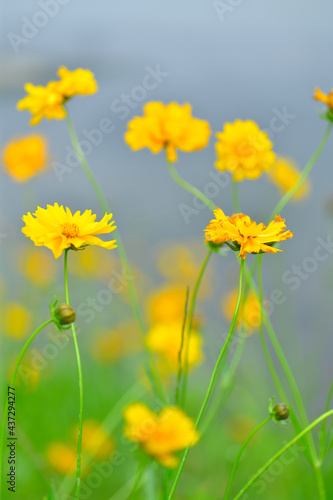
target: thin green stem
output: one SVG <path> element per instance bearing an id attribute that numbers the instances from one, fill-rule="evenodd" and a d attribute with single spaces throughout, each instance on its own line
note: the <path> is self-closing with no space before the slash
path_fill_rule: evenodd
<path id="1" fill-rule="evenodd" d="M 187 388 L 189 365 L 188 361 L 189 353 L 189 348 L 195 308 L 197 296 L 201 281 L 211 255 L 212 255 L 212 249 L 209 249 L 199 272 L 199 274 L 195 283 L 192 296 L 190 301 L 188 319 L 187 334 L 185 335 L 186 339 L 185 348 L 185 359 L 184 368 L 182 389 L 181 400 L 181 406 L 184 407 L 186 400 Z"/>
<path id="2" fill-rule="evenodd" d="M 83 387 L 82 368 L 80 355 L 74 323 L 71 323 L 71 327 L 77 363 L 79 384 L 79 427 L 78 434 L 77 457 L 77 464 L 76 479 L 74 496 L 74 500 L 78 500 L 79 496 L 81 477 L 81 460 L 82 440 L 83 418 Z M 64 277 L 65 291 L 66 303 L 70 306 L 69 295 L 68 280 L 67 265 L 67 261 L 68 253 L 69 249 L 66 249 L 64 256 Z"/>
<path id="3" fill-rule="evenodd" d="M 182 364 L 182 360 L 184 344 L 185 332 L 187 317 L 187 313 L 189 294 L 189 287 L 187 287 L 186 292 L 185 306 L 183 323 L 182 326 L 181 339 L 181 343 L 178 355 L 178 367 L 177 380 L 175 398 L 176 405 L 180 406 L 180 394 L 182 375 L 182 369 L 183 365 Z"/>
<path id="4" fill-rule="evenodd" d="M 135 494 L 139 489 L 140 488 L 143 475 L 149 462 L 149 460 L 145 460 L 138 464 L 138 466 L 137 471 L 134 479 L 133 486 L 132 490 L 128 498 L 132 500 Z"/>
<path id="5" fill-rule="evenodd" d="M 233 499 L 233 500 L 237 500 L 241 498 L 244 494 L 251 486 L 271 465 L 285 452 L 308 433 L 316 426 L 329 417 L 333 415 L 333 410 L 329 410 L 331 411 L 325 413 L 319 417 L 296 436 L 269 460 L 266 463 L 263 467 L 259 469 L 255 475 L 253 476 Z"/>
<path id="6" fill-rule="evenodd" d="M 239 213 L 240 211 L 239 195 L 238 186 L 238 182 L 236 181 L 232 181 L 232 187 L 233 205 L 234 213 Z"/>
<path id="7" fill-rule="evenodd" d="M 142 338 L 148 360 L 145 364 L 145 369 L 152 388 L 156 395 L 162 399 L 166 404 L 167 398 L 158 372 L 151 354 L 146 345 L 145 341 L 146 331 L 137 295 L 133 282 L 133 278 L 124 245 L 117 229 L 115 229 L 114 234 L 117 241 L 117 247 L 122 265 L 126 276 L 132 310 Z M 68 109 L 66 109 L 66 121 L 69 134 L 73 148 L 81 164 L 82 168 L 96 195 L 102 208 L 105 213 L 111 213 L 110 207 L 89 166 L 81 147 Z"/>
<path id="8" fill-rule="evenodd" d="M 321 427 L 319 453 L 321 463 L 322 462 L 326 451 L 325 443 L 326 439 L 326 426 L 327 422 L 325 419 Z M 332 381 L 328 394 L 325 406 L 325 412 L 329 411 L 330 403 L 333 393 L 333 381 Z"/>
<path id="9" fill-rule="evenodd" d="M 272 419 L 272 415 L 270 415 L 255 428 L 246 439 L 239 450 L 234 463 L 233 466 L 227 485 L 224 497 L 224 500 L 227 500 L 229 495 L 233 479 L 237 469 L 242 454 L 248 443 L 257 432 L 268 422 Z"/>
<path id="10" fill-rule="evenodd" d="M 298 190 L 305 181 L 310 173 L 313 167 L 317 161 L 321 154 L 325 146 L 333 126 L 333 122 L 329 122 L 319 145 L 315 152 L 306 165 L 298 179 L 296 183 L 281 199 L 273 210 L 269 220 L 272 220 L 274 216 L 280 214 L 284 207 Z"/>
<path id="11" fill-rule="evenodd" d="M 54 321 L 53 319 L 49 319 L 41 325 L 34 331 L 26 342 L 20 353 L 14 368 L 13 374 L 10 383 L 10 387 L 14 388 L 18 371 L 22 360 L 27 350 L 34 339 L 41 330 L 46 326 Z M 7 416 L 8 414 L 7 409 L 8 407 L 6 399 L 2 421 L 1 427 L 0 438 L 0 498 L 1 500 L 2 492 L 3 468 L 3 447 L 5 432 Z"/>
<path id="12" fill-rule="evenodd" d="M 217 373 L 224 354 L 227 349 L 234 330 L 241 300 L 242 293 L 243 277 L 244 262 L 242 259 L 240 270 L 238 295 L 234 313 L 227 338 L 222 348 L 212 373 L 205 397 L 201 407 L 197 418 L 195 424 L 195 430 L 197 430 L 200 424 L 212 392 Z M 180 464 L 173 484 L 169 495 L 168 500 L 172 499 L 178 484 L 190 450 L 190 445 L 185 450 Z"/>
<path id="13" fill-rule="evenodd" d="M 181 178 L 175 168 L 173 163 L 168 161 L 167 164 L 169 172 L 171 176 L 176 183 L 183 188 L 202 201 L 209 209 L 213 211 L 217 208 L 215 204 L 199 190 Z"/>

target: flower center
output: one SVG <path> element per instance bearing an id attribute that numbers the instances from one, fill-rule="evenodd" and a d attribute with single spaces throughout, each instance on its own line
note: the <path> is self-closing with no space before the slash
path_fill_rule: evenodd
<path id="1" fill-rule="evenodd" d="M 70 238 L 74 238 L 78 236 L 79 234 L 79 228 L 76 224 L 72 223 L 63 223 L 65 224 L 61 224 L 61 234 L 70 239 Z"/>

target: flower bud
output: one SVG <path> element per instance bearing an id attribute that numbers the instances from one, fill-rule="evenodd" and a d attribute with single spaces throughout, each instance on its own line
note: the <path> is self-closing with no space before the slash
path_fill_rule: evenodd
<path id="1" fill-rule="evenodd" d="M 69 304 L 63 303 L 54 311 L 54 315 L 56 319 L 60 325 L 68 325 L 74 322 L 75 320 L 75 311 Z"/>
<path id="2" fill-rule="evenodd" d="M 277 403 L 273 408 L 273 414 L 274 414 L 273 418 L 278 421 L 284 420 L 288 419 L 290 413 L 288 408 L 285 403 Z"/>

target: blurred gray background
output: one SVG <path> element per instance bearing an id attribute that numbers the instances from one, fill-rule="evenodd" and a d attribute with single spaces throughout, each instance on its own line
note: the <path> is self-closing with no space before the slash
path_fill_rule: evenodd
<path id="1" fill-rule="evenodd" d="M 179 210 L 179 204 L 193 205 L 193 197 L 174 184 L 167 171 L 164 154 L 156 156 L 145 150 L 133 153 L 122 139 L 128 122 L 134 115 L 141 115 L 144 103 L 152 100 L 191 102 L 194 117 L 208 120 L 214 133 L 221 130 L 225 121 L 252 119 L 270 133 L 276 153 L 294 158 L 302 169 L 318 145 L 326 125 L 316 112 L 324 107 L 311 98 L 317 85 L 326 93 L 333 87 L 332 60 L 332 31 L 333 3 L 329 0 L 278 0 L 227 0 L 223 2 L 203 0 L 136 1 L 17 0 L 2 2 L 1 59 L 1 146 L 14 136 L 40 131 L 47 135 L 52 153 L 51 164 L 66 164 L 69 142 L 65 122 L 43 120 L 38 127 L 29 128 L 30 113 L 15 111 L 16 102 L 24 96 L 23 83 L 44 84 L 55 78 L 59 66 L 90 68 L 94 73 L 100 89 L 96 95 L 74 98 L 69 107 L 80 139 L 106 118 L 111 120 L 115 130 L 104 136 L 99 146 L 90 145 L 88 160 L 111 205 L 117 225 L 133 262 L 147 271 L 157 245 L 172 240 L 202 239 L 203 230 L 211 218 L 208 209 L 202 209 L 186 223 Z M 318 364 L 326 375 L 316 396 L 322 401 L 330 383 L 332 338 L 332 257 L 320 263 L 315 271 L 308 274 L 295 292 L 281 280 L 282 273 L 312 256 L 319 236 L 325 240 L 333 231 L 332 220 L 327 208 L 333 193 L 333 136 L 311 175 L 312 193 L 304 202 L 289 205 L 282 214 L 296 237 L 283 245 L 284 253 L 274 257 L 270 255 L 264 257 L 265 294 L 279 287 L 289 299 L 271 316 L 289 357 L 300 364 L 307 359 L 298 376 L 302 387 L 318 387 Z M 1 241 L 3 263 L 13 248 L 26 240 L 20 232 L 22 214 L 49 203 L 65 204 L 74 210 L 90 208 L 100 216 L 102 211 L 80 167 L 64 174 L 61 183 L 52 169 L 27 184 L 19 185 L 5 175 L 1 175 L 1 234 L 7 235 Z M 241 209 L 257 221 L 266 220 L 281 195 L 264 175 L 258 181 L 244 181 L 240 186 Z M 214 172 L 215 138 L 212 134 L 209 147 L 197 153 L 180 154 L 177 166 L 180 175 L 203 190 Z M 216 284 L 217 296 L 236 282 L 225 271 L 236 264 L 233 255 L 217 262 Z M 231 185 L 219 190 L 214 200 L 228 215 L 232 212 Z M 159 70 L 156 88 L 142 91 L 146 74 Z"/>

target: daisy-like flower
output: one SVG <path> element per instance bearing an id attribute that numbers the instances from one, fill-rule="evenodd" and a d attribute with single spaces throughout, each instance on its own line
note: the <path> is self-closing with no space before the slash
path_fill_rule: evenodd
<path id="1" fill-rule="evenodd" d="M 329 94 L 327 94 L 323 92 L 318 88 L 315 89 L 314 99 L 325 103 L 330 109 L 333 113 L 333 88 Z"/>
<path id="2" fill-rule="evenodd" d="M 271 221 L 267 227 L 262 223 L 258 224 L 250 219 L 247 215 L 241 214 L 235 214 L 230 217 L 226 216 L 222 210 L 218 208 L 214 212 L 216 218 L 206 227 L 205 231 L 206 243 L 210 242 L 214 245 L 220 245 L 230 242 L 240 252 L 238 256 L 245 260 L 247 253 L 275 253 L 282 250 L 272 247 L 272 243 L 279 242 L 293 237 L 293 233 L 289 231 L 282 232 L 286 229 L 285 220 L 276 215 L 274 221 Z"/>
<path id="3" fill-rule="evenodd" d="M 241 181 L 246 178 L 251 179 L 255 179 L 259 177 L 264 170 L 268 170 L 275 162 L 275 155 L 272 149 L 272 144 L 267 134 L 259 129 L 258 125 L 254 122 L 249 120 L 245 121 L 237 120 L 233 123 L 226 123 L 223 132 L 216 134 L 218 141 L 216 145 L 217 160 L 215 165 L 218 170 L 231 172 L 233 176 L 233 181 Z"/>
<path id="4" fill-rule="evenodd" d="M 112 214 L 105 214 L 100 222 L 95 222 L 96 215 L 92 214 L 91 210 L 87 210 L 81 215 L 79 210 L 73 215 L 69 209 L 55 203 L 54 206 L 48 204 L 46 209 L 38 207 L 34 214 L 29 213 L 22 218 L 26 226 L 22 228 L 22 232 L 33 241 L 36 246 L 45 246 L 51 250 L 55 258 L 59 258 L 64 250 L 69 248 L 76 249 L 83 248 L 88 245 L 96 245 L 108 249 L 112 249 L 116 247 L 116 240 L 105 242 L 95 236 L 112 232 L 116 227 L 113 221 L 109 223 L 112 218 Z"/>
<path id="5" fill-rule="evenodd" d="M 301 173 L 297 168 L 293 162 L 287 158 L 279 157 L 271 168 L 267 173 L 269 177 L 278 187 L 284 194 L 294 187 L 298 180 Z M 300 187 L 293 196 L 294 201 L 295 200 L 303 198 L 309 193 L 310 189 L 310 184 L 307 179 Z"/>
<path id="6" fill-rule="evenodd" d="M 154 153 L 158 153 L 165 148 L 168 161 L 173 162 L 177 160 L 177 149 L 186 152 L 190 152 L 202 149 L 207 146 L 210 134 L 210 128 L 207 121 L 196 119 L 191 116 L 191 106 L 188 104 L 180 105 L 176 103 L 172 103 L 165 105 L 160 102 L 149 102 L 144 107 L 144 117 L 135 117 L 128 125 L 129 130 L 125 135 L 125 142 L 134 150 L 138 150 L 147 146 Z"/>
<path id="7" fill-rule="evenodd" d="M 125 408 L 123 414 L 125 422 L 124 434 L 127 439 L 133 442 L 140 444 L 144 452 L 154 458 L 160 463 L 166 467 L 173 468 L 177 466 L 179 462 L 178 457 L 174 453 L 189 446 L 195 445 L 199 439 L 199 433 L 195 430 L 194 421 L 183 412 L 180 408 L 173 406 L 168 406 L 164 408 L 157 414 L 148 408 L 145 404 L 139 403 L 132 403 Z"/>
<path id="8" fill-rule="evenodd" d="M 2 155 L 3 163 L 8 174 L 15 180 L 19 182 L 23 182 L 28 180 L 36 174 L 45 169 L 48 160 L 47 143 L 42 135 L 32 135 L 9 142 L 4 149 Z"/>

